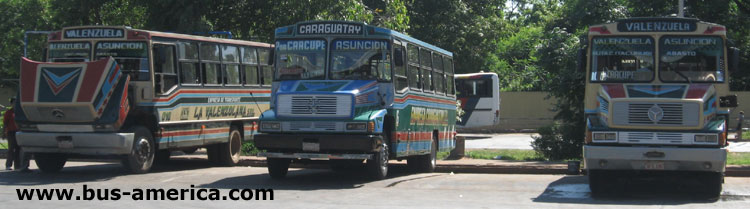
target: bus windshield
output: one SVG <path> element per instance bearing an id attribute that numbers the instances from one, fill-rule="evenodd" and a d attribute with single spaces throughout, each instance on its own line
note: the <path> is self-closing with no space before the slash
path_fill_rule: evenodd
<path id="1" fill-rule="evenodd" d="M 649 82 L 653 80 L 654 76 L 654 42 L 651 37 L 643 36 L 615 36 L 613 37 L 594 37 L 592 40 L 591 59 L 591 71 L 590 80 L 593 82 Z"/>
<path id="2" fill-rule="evenodd" d="M 145 42 L 102 42 L 104 41 L 96 43 L 95 56 L 97 60 L 111 56 L 115 59 L 123 72 L 129 74 L 132 80 L 139 81 L 148 81 L 150 76 L 147 46 Z"/>
<path id="3" fill-rule="evenodd" d="M 58 42 L 54 43 L 49 43 L 49 62 L 86 62 L 90 60 L 91 44 L 87 42 Z"/>
<path id="4" fill-rule="evenodd" d="M 340 80 L 373 80 L 378 79 L 380 74 L 385 74 L 390 72 L 390 60 L 389 45 L 386 40 L 335 40 L 332 44 L 331 60 L 330 62 L 332 66 L 329 75 L 329 79 Z M 382 78 L 387 80 L 387 75 Z"/>
<path id="5" fill-rule="evenodd" d="M 275 79 L 278 80 L 309 80 L 316 79 L 320 80 L 325 79 L 325 66 L 326 40 L 307 40 L 278 40 L 276 43 L 276 61 L 277 71 Z"/>
<path id="6" fill-rule="evenodd" d="M 492 97 L 493 90 L 492 89 L 492 79 L 456 79 L 456 83 L 457 97 L 461 98 L 472 97 Z"/>
<path id="7" fill-rule="evenodd" d="M 660 57 L 659 61 L 660 71 L 660 79 L 665 82 L 724 82 L 724 77 L 723 72 L 724 66 L 722 60 L 724 59 L 723 42 L 722 38 L 718 37 L 684 36 L 665 36 L 660 39 Z"/>

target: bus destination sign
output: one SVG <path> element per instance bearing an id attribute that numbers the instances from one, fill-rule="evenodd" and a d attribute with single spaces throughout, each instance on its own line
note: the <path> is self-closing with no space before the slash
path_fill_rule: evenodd
<path id="1" fill-rule="evenodd" d="M 124 29 L 108 28 L 77 28 L 75 29 L 69 29 L 64 32 L 64 38 L 69 39 L 97 38 L 124 38 Z"/>
<path id="2" fill-rule="evenodd" d="M 328 23 L 315 23 L 299 24 L 297 28 L 297 35 L 322 35 L 326 34 L 335 35 L 362 35 L 364 31 L 363 30 L 363 24 L 346 23 L 334 22 Z"/>
<path id="3" fill-rule="evenodd" d="M 623 32 L 692 32 L 697 29 L 697 25 L 695 20 L 667 19 L 636 19 L 634 20 L 626 20 L 618 23 L 617 26 L 618 31 Z"/>

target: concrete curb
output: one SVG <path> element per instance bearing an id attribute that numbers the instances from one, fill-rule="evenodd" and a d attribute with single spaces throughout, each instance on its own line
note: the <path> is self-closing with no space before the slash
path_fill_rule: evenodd
<path id="1" fill-rule="evenodd" d="M 479 162 L 471 162 L 473 159 L 465 159 L 463 160 L 452 160 L 438 161 L 436 172 L 440 172 L 447 173 L 451 172 L 458 173 L 476 173 L 499 174 L 567 174 L 567 163 L 535 162 L 518 162 L 490 160 Z M 729 165 L 726 169 L 725 176 L 732 177 L 750 177 L 750 166 Z M 266 167 L 266 162 L 265 158 L 247 156 L 243 156 L 238 164 L 239 166 Z M 294 163 L 289 167 L 296 168 L 316 168 L 325 169 L 329 168 L 326 164 L 311 163 L 307 164 L 299 163 Z M 183 155 L 172 157 L 176 159 L 188 159 L 205 160 L 207 156 L 201 155 Z M 397 166 L 406 166 L 406 161 L 391 161 L 390 164 Z M 5 160 L 5 152 L 0 151 L 0 158 Z M 85 161 L 98 161 L 94 159 Z"/>

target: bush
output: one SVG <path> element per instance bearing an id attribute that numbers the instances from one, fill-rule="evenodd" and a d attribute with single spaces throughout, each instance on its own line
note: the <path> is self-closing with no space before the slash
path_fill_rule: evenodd
<path id="1" fill-rule="evenodd" d="M 254 146 L 254 141 L 244 141 L 241 148 L 241 153 L 242 155 L 251 156 L 257 155 L 260 151 L 257 147 Z"/>
<path id="2" fill-rule="evenodd" d="M 581 159 L 582 154 L 583 134 L 585 130 L 576 124 L 569 125 L 561 124 L 553 124 L 555 125 L 546 126 L 538 129 L 539 137 L 535 136 L 532 145 L 533 149 L 538 153 L 548 159 L 553 160 Z"/>

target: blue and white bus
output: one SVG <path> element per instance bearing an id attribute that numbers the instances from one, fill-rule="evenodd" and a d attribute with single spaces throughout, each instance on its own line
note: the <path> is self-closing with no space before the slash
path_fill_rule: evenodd
<path id="1" fill-rule="evenodd" d="M 286 176 L 289 164 L 294 160 L 321 159 L 330 160 L 333 166 L 359 164 L 366 160 L 368 171 L 376 179 L 386 178 L 389 159 L 406 159 L 410 167 L 428 172 L 435 170 L 437 151 L 448 151 L 454 149 L 456 103 L 453 79 L 453 60 L 452 53 L 395 31 L 355 22 L 333 21 L 311 21 L 278 28 L 275 33 L 276 38 L 275 61 L 276 71 L 272 88 L 271 109 L 262 114 L 260 134 L 255 137 L 255 146 L 267 151 L 259 155 L 267 157 L 269 173 L 274 179 Z"/>

